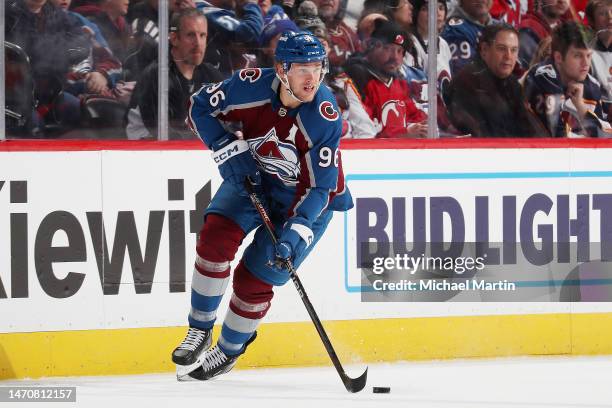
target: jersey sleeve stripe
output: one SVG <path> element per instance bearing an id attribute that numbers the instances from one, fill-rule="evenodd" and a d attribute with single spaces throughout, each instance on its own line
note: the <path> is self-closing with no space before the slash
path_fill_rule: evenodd
<path id="1" fill-rule="evenodd" d="M 241 109 L 246 109 L 265 105 L 271 102 L 270 99 L 264 99 L 266 100 L 262 100 L 241 104 L 235 104 L 229 105 L 223 110 L 214 112 L 214 115 L 218 115 L 220 113 L 224 115 L 225 115 L 231 111 Z"/>
<path id="2" fill-rule="evenodd" d="M 189 100 L 188 115 L 186 119 L 187 124 L 188 126 L 195 135 L 202 140 L 204 140 L 203 139 L 198 131 L 192 116 L 192 111 L 194 104 L 194 97 L 200 93 L 204 87 L 204 86 L 199 89 L 200 90 L 190 96 Z"/>

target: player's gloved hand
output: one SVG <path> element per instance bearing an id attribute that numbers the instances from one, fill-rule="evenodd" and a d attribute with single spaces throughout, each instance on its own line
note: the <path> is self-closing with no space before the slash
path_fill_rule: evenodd
<path id="1" fill-rule="evenodd" d="M 227 133 L 222 139 L 211 146 L 213 153 L 213 158 L 217 164 L 222 178 L 236 185 L 242 186 L 246 177 L 250 177 L 251 181 L 255 184 L 261 184 L 261 176 L 257 167 L 256 162 L 249 149 L 248 142 L 238 138 L 235 134 Z"/>
<path id="2" fill-rule="evenodd" d="M 305 225 L 299 223 L 288 221 L 279 234 L 278 242 L 275 246 L 275 262 L 281 262 L 288 260 L 293 260 L 303 252 L 313 241 L 313 233 L 311 229 Z"/>

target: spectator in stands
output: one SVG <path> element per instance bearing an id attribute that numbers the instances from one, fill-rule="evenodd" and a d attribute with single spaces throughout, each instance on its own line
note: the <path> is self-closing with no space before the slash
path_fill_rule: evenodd
<path id="1" fill-rule="evenodd" d="M 388 17 L 389 20 L 394 22 L 403 30 L 407 32 L 412 31 L 414 22 L 413 17 L 414 16 L 412 3 L 408 0 L 387 0 L 385 6 L 385 10 L 384 14 Z"/>
<path id="2" fill-rule="evenodd" d="M 519 24 L 522 16 L 526 11 L 528 7 L 528 3 L 533 0 L 494 0 L 490 12 L 491 16 L 498 21 L 507 23 L 516 28 Z"/>
<path id="3" fill-rule="evenodd" d="M 351 127 L 349 120 L 350 111 L 354 108 L 361 104 L 357 92 L 352 92 L 358 102 L 358 105 L 349 104 L 347 92 L 354 91 L 354 86 L 350 87 L 348 83 L 351 79 L 347 76 L 341 73 L 341 67 L 332 67 L 324 78 L 324 84 L 333 92 L 341 112 L 343 124 L 342 137 L 351 137 Z M 298 8 L 294 19 L 299 30 L 310 32 L 320 41 L 328 56 L 330 52 L 328 31 L 325 24 L 318 15 L 318 10 L 315 4 L 310 0 L 304 0 Z M 365 115 L 369 121 L 369 116 Z"/>
<path id="4" fill-rule="evenodd" d="M 539 44 L 545 37 L 549 37 L 552 31 L 561 21 L 562 16 L 566 13 L 569 7 L 569 0 L 535 0 L 532 10 L 522 17 L 519 29 L 519 40 L 520 44 L 519 61 L 522 67 L 527 70 Z"/>
<path id="5" fill-rule="evenodd" d="M 127 19 L 131 27 L 132 35 L 129 44 L 128 54 L 126 58 L 123 62 L 126 81 L 136 81 L 144 69 L 153 62 L 158 60 L 158 43 L 159 39 L 158 18 L 158 14 L 159 0 L 144 0 L 130 8 L 130 17 Z M 195 7 L 195 0 L 172 0 L 168 2 L 169 16 L 171 17 L 172 13 L 181 9 Z"/>
<path id="6" fill-rule="evenodd" d="M 387 8 L 388 0 L 363 0 L 363 6 L 359 20 L 362 20 L 366 16 L 370 14 L 385 14 Z M 389 19 L 386 15 L 387 19 Z"/>
<path id="7" fill-rule="evenodd" d="M 78 21 L 82 26 L 85 33 L 89 35 L 92 51 L 90 56 L 78 69 L 69 73 L 67 91 L 76 96 L 83 94 L 102 95 L 110 95 L 110 91 L 121 78 L 122 70 L 122 66 L 118 59 L 114 57 L 105 39 L 96 25 L 84 17 L 77 13 L 68 10 L 72 0 L 51 0 L 51 3 L 68 13 L 70 17 Z"/>
<path id="8" fill-rule="evenodd" d="M 592 75 L 602 84 L 602 99 L 604 110 L 608 121 L 612 121 L 612 0 L 590 0 L 586 7 L 586 16 L 589 24 L 595 32 L 592 62 Z"/>
<path id="9" fill-rule="evenodd" d="M 551 45 L 552 39 L 549 35 L 539 43 L 534 55 L 529 65 L 529 69 L 535 65 L 545 61 L 551 58 Z"/>
<path id="10" fill-rule="evenodd" d="M 209 39 L 206 52 L 205 60 L 221 71 L 224 77 L 229 77 L 236 69 L 240 69 L 246 66 L 250 60 L 245 55 L 245 47 L 257 47 L 264 23 L 262 12 L 256 0 L 236 0 L 234 9 L 234 0 L 211 0 L 207 1 L 197 0 L 196 7 L 204 13 L 208 20 L 209 34 Z"/>
<path id="11" fill-rule="evenodd" d="M 477 54 L 478 37 L 485 26 L 497 22 L 491 17 L 490 12 L 492 4 L 492 0 L 460 0 L 459 5 L 452 11 L 441 35 L 448 42 L 452 57 L 450 65 L 452 76 L 456 75 L 461 69 L 465 65 L 471 61 Z"/>
<path id="12" fill-rule="evenodd" d="M 82 25 L 87 34 L 94 37 L 94 40 L 104 47 L 108 47 L 108 43 L 102 34 L 98 26 L 83 16 L 73 11 L 68 10 L 72 4 L 72 0 L 51 0 L 51 3 L 56 6 L 67 12 L 71 16 L 79 21 Z"/>
<path id="13" fill-rule="evenodd" d="M 358 26 L 357 33 L 363 45 L 369 39 L 371 35 L 375 28 L 376 20 L 388 20 L 388 18 L 382 14 L 375 12 L 363 15 L 358 22 Z"/>
<path id="14" fill-rule="evenodd" d="M 524 93 L 529 106 L 537 115 L 553 137 L 573 137 L 577 136 L 608 137 L 612 136 L 609 123 L 604 120 L 601 99 L 601 86 L 598 81 L 589 75 L 592 53 L 585 35 L 585 28 L 576 22 L 564 22 L 556 27 L 552 34 L 552 59 L 531 68 L 524 79 Z"/>
<path id="15" fill-rule="evenodd" d="M 258 60 L 257 67 L 273 67 L 275 60 L 274 54 L 278 40 L 284 31 L 298 31 L 298 28 L 292 20 L 286 19 L 270 20 L 263 28 L 260 38 L 260 47 L 257 53 Z"/>
<path id="16" fill-rule="evenodd" d="M 269 12 L 273 5 L 271 0 L 258 0 L 258 4 L 260 7 L 263 16 L 266 16 L 268 12 Z"/>
<path id="17" fill-rule="evenodd" d="M 506 24 L 497 24 L 484 27 L 479 44 L 479 57 L 464 67 L 452 80 L 447 93 L 448 107 L 451 121 L 459 131 L 477 137 L 527 137 L 546 136 L 547 132 L 525 106 L 521 88 L 517 78 L 513 73 L 517 61 L 519 49 L 518 33 L 515 28 Z"/>
<path id="18" fill-rule="evenodd" d="M 73 11 L 82 15 L 94 23 L 99 27 L 111 50 L 116 58 L 123 63 L 128 55 L 129 43 L 131 35 L 131 30 L 125 18 L 130 0 L 90 0 L 88 4 L 85 4 L 78 7 L 73 7 Z"/>
<path id="19" fill-rule="evenodd" d="M 298 8 L 294 20 L 299 30 L 311 32 L 314 36 L 318 38 L 328 54 L 331 52 L 328 29 L 325 24 L 318 15 L 318 9 L 312 0 L 304 0 Z"/>
<path id="20" fill-rule="evenodd" d="M 355 84 L 371 120 L 370 127 L 374 136 L 380 138 L 403 137 L 425 137 L 427 133 L 426 114 L 417 108 L 411 98 L 407 82 L 400 75 L 400 69 L 406 51 L 410 45 L 407 33 L 394 23 L 386 21 L 377 21 L 375 30 L 366 45 L 365 57 L 355 56 L 348 61 L 345 67 L 345 71 Z M 378 127 L 383 127 L 380 131 L 376 132 Z"/>
<path id="21" fill-rule="evenodd" d="M 427 0 L 413 0 L 413 19 L 415 23 L 414 28 L 411 32 L 410 37 L 413 47 L 413 53 L 407 53 L 404 59 L 404 64 L 409 67 L 414 67 L 419 69 L 426 73 L 428 64 L 428 4 Z M 442 38 L 438 36 L 437 49 L 437 60 L 438 86 L 441 90 L 443 84 L 447 84 L 450 80 L 450 67 L 451 53 L 448 43 Z M 437 16 L 438 32 L 443 28 L 446 17 L 446 0 L 438 0 Z"/>
<path id="22" fill-rule="evenodd" d="M 368 15 L 375 13 L 384 15 L 388 20 L 396 23 L 399 27 L 408 32 L 412 30 L 413 18 L 413 7 L 411 2 L 407 0 L 365 0 L 364 3 L 360 19 L 361 20 Z"/>
<path id="23" fill-rule="evenodd" d="M 429 108 L 427 90 L 428 44 L 428 0 L 412 0 L 413 8 L 413 15 L 412 19 L 415 23 L 411 31 L 410 38 L 413 48 L 405 54 L 402 72 L 408 81 L 413 99 L 420 109 L 427 112 Z M 438 107 L 437 114 L 438 125 L 442 130 L 449 131 L 450 124 L 442 97 L 443 92 L 450 82 L 450 67 L 451 53 L 447 42 L 438 35 L 437 48 L 437 84 L 438 94 L 437 103 Z M 437 0 L 437 19 L 438 34 L 442 29 L 446 19 L 446 0 Z"/>
<path id="24" fill-rule="evenodd" d="M 272 0 L 258 0 L 258 4 L 261 10 L 262 14 L 264 18 L 264 22 L 274 19 L 291 19 L 290 15 L 286 14 L 282 6 L 276 4 L 272 4 Z"/>
<path id="25" fill-rule="evenodd" d="M 158 21 L 158 12 L 159 0 L 145 0 L 129 8 L 130 12 L 128 21 L 131 27 L 132 35 L 127 55 L 123 62 L 124 66 L 126 80 L 131 81 L 136 81 L 146 67 L 153 62 L 157 60 L 159 36 Z M 176 4 L 172 0 L 169 4 Z"/>
<path id="26" fill-rule="evenodd" d="M 28 120 L 23 130 L 28 134 L 41 137 L 48 136 L 45 132 L 52 125 L 78 125 L 80 118 L 80 104 L 78 99 L 70 94 L 62 92 L 66 84 L 67 75 L 73 66 L 77 66 L 89 57 L 90 44 L 79 23 L 61 10 L 45 0 L 8 0 L 5 6 L 5 40 L 15 44 L 22 48 L 29 55 L 32 72 L 24 75 L 33 75 L 35 106 L 32 106 L 32 116 Z"/>
<path id="27" fill-rule="evenodd" d="M 211 65 L 203 62 L 206 48 L 207 28 L 207 21 L 203 14 L 194 8 L 181 10 L 173 14 L 170 24 L 170 42 L 169 85 L 168 108 L 169 125 L 168 134 L 171 139 L 193 138 L 193 134 L 184 123 L 188 113 L 189 98 L 197 90 L 206 84 L 219 82 L 223 80 L 221 73 Z M 132 99 L 131 108 L 128 114 L 128 125 L 126 131 L 129 139 L 145 139 L 157 136 L 158 116 L 158 89 L 157 84 L 158 64 L 155 62 L 146 69 L 136 86 Z"/>
<path id="28" fill-rule="evenodd" d="M 332 66 L 341 67 L 347 60 L 351 54 L 362 51 L 361 43 L 354 29 L 348 26 L 343 20 L 345 8 L 340 8 L 341 0 L 313 0 L 318 9 L 320 17 L 326 25 L 328 31 L 330 44 L 329 62 Z"/>

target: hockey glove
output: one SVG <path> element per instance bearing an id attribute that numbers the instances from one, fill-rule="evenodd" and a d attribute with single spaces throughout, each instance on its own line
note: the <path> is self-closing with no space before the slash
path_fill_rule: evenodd
<path id="1" fill-rule="evenodd" d="M 219 142 L 214 143 L 211 147 L 213 150 L 213 159 L 218 166 L 222 178 L 236 185 L 242 187 L 246 177 L 250 177 L 251 181 L 257 185 L 261 183 L 261 177 L 257 167 L 256 162 L 249 149 L 248 142 L 237 137 L 231 133 L 227 133 Z"/>
<path id="2" fill-rule="evenodd" d="M 283 228 L 279 236 L 278 242 L 275 246 L 275 261 L 282 263 L 288 260 L 294 261 L 296 257 L 299 257 L 303 252 L 313 241 L 313 233 L 310 228 L 302 224 L 288 221 Z"/>

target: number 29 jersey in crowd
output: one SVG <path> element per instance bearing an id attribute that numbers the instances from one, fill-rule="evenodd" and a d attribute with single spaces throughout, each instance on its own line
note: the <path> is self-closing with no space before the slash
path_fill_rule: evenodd
<path id="1" fill-rule="evenodd" d="M 577 135 L 596 137 L 612 137 L 612 129 L 609 124 L 604 118 L 602 108 L 602 95 L 600 83 L 589 74 L 583 82 L 583 101 L 587 109 L 586 117 L 580 122 L 577 118 L 576 108 L 570 98 L 566 96 L 567 90 L 560 80 L 560 74 L 550 60 L 546 61 L 531 68 L 522 79 L 524 94 L 529 107 L 543 123 L 553 137 L 565 137 Z"/>

